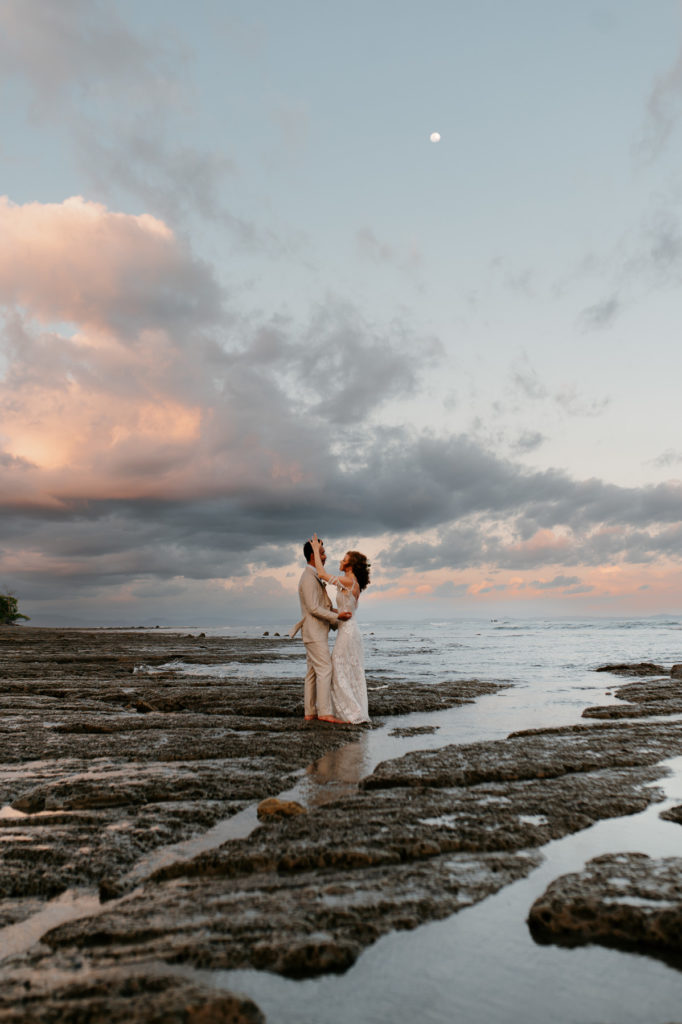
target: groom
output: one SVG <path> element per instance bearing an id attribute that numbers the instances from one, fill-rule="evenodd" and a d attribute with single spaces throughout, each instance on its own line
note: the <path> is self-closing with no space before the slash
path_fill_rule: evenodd
<path id="1" fill-rule="evenodd" d="M 300 578 L 298 589 L 302 618 L 289 635 L 293 637 L 300 628 L 306 650 L 307 666 L 304 688 L 304 712 L 306 721 L 317 719 L 332 720 L 331 690 L 332 664 L 328 641 L 329 628 L 337 629 L 339 620 L 346 620 L 352 617 L 350 612 L 337 612 L 333 607 L 323 582 L 317 574 L 312 546 L 309 540 L 304 543 L 303 552 L 307 564 Z M 321 541 L 320 554 L 323 565 L 327 561 L 324 546 Z"/>

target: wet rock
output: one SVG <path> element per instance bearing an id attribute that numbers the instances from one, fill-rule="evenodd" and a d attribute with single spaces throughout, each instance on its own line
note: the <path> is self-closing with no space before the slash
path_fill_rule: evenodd
<path id="1" fill-rule="evenodd" d="M 396 728 L 390 731 L 389 735 L 395 737 L 408 737 L 418 735 L 435 734 L 438 730 L 439 726 L 414 726 L 412 727 Z"/>
<path id="2" fill-rule="evenodd" d="M 290 817 L 306 813 L 305 808 L 299 803 L 295 801 L 285 801 L 274 797 L 267 798 L 258 805 L 257 810 L 257 816 L 261 821 L 266 820 L 279 820 L 286 817 Z"/>
<path id="3" fill-rule="evenodd" d="M 157 710 L 154 706 L 148 703 L 147 701 L 141 699 L 134 702 L 132 706 L 134 707 L 137 712 L 142 713 L 148 713 Z"/>
<path id="4" fill-rule="evenodd" d="M 122 879 L 112 878 L 102 878 L 99 884 L 99 898 L 101 903 L 105 903 L 123 896 L 129 888 Z"/>
<path id="5" fill-rule="evenodd" d="M 663 666 L 650 662 L 640 662 L 638 663 L 617 663 L 607 664 L 599 667 L 594 671 L 601 672 L 608 672 L 613 674 L 637 676 L 642 677 L 646 676 L 667 675 L 667 671 Z"/>
<path id="6" fill-rule="evenodd" d="M 33 814 L 44 810 L 45 806 L 45 796 L 39 793 L 29 793 L 13 801 L 11 805 L 13 810 L 19 811 L 28 814 Z"/>
<path id="7" fill-rule="evenodd" d="M 443 681 L 437 684 L 416 684 L 411 681 L 392 680 L 390 687 L 375 685 L 370 677 L 368 681 L 368 693 L 369 711 L 372 718 L 388 715 L 408 714 L 417 711 L 436 711 L 473 702 L 480 696 L 497 692 L 505 688 L 503 684 L 474 680 Z"/>
<path id="8" fill-rule="evenodd" d="M 567 774 L 650 765 L 678 753 L 682 739 L 682 723 L 677 722 L 664 725 L 631 724 L 626 728 L 615 723 L 598 727 L 577 726 L 563 729 L 529 730 L 512 734 L 508 739 L 496 742 L 444 747 L 433 750 L 411 753 L 400 759 L 380 764 L 372 775 L 362 781 L 362 787 L 368 790 L 396 787 L 436 787 L 467 786 L 483 782 L 558 778 Z"/>
<path id="9" fill-rule="evenodd" d="M 229 879 L 208 873 L 149 886 L 95 919 L 72 922 L 55 929 L 44 938 L 47 945 L 31 954 L 30 966 L 38 975 L 52 963 L 67 960 L 78 950 L 91 970 L 118 963 L 136 964 L 159 956 L 172 963 L 187 963 L 202 968 L 227 969 L 252 968 L 265 969 L 293 977 L 311 977 L 346 970 L 366 947 L 391 930 L 414 928 L 469 906 L 533 869 L 539 859 L 533 854 L 483 854 L 479 856 L 456 853 L 436 857 L 367 867 L 365 863 L 321 871 L 318 867 L 298 872 L 256 871 L 245 860 L 243 873 Z"/>
<path id="10" fill-rule="evenodd" d="M 671 669 L 671 673 L 670 674 L 672 679 L 678 680 L 682 679 L 682 664 L 674 664 Z"/>
<path id="11" fill-rule="evenodd" d="M 621 703 L 610 705 L 586 708 L 581 715 L 585 718 L 616 719 L 641 718 L 682 713 L 682 689 L 672 680 L 656 678 L 628 684 L 616 690 L 615 695 Z"/>
<path id="12" fill-rule="evenodd" d="M 347 941 L 340 941 L 331 934 L 320 933 L 312 935 L 305 940 L 291 943 L 277 938 L 265 940 L 254 945 L 251 958 L 255 969 L 266 970 L 294 978 L 302 978 L 331 973 L 344 973 L 355 961 L 359 951 L 357 944 Z"/>
<path id="13" fill-rule="evenodd" d="M 651 783 L 665 773 L 648 748 L 650 732 L 636 744 L 626 743 L 629 765 L 617 764 L 623 758 L 612 750 L 619 727 L 576 730 L 439 750 L 438 771 L 434 775 L 432 750 L 412 754 L 376 768 L 379 785 L 364 785 L 357 794 L 259 828 L 248 837 L 157 871 L 141 889 L 96 919 L 73 922 L 51 931 L 43 940 L 60 956 L 84 949 L 95 968 L 118 961 L 137 962 L 149 956 L 216 969 L 261 967 L 298 977 L 345 969 L 365 947 L 390 930 L 411 928 L 458 911 L 524 875 L 539 862 L 532 849 L 610 816 L 636 813 L 661 796 Z M 675 735 L 659 738 L 660 750 L 679 745 L 682 727 L 669 726 Z M 603 745 L 587 757 L 598 733 Z"/>
<path id="14" fill-rule="evenodd" d="M 607 854 L 589 861 L 582 872 L 566 875 L 554 881 L 531 908 L 528 920 L 530 930 L 537 941 L 575 945 L 593 942 L 605 945 L 645 950 L 656 955 L 682 954 L 682 857 L 654 859 L 640 853 Z"/>
<path id="15" fill-rule="evenodd" d="M 75 735 L 78 734 L 110 734 L 115 731 L 113 726 L 104 722 L 90 721 L 77 721 L 53 726 L 55 732 Z"/>
<path id="16" fill-rule="evenodd" d="M 666 820 L 678 823 L 682 825 L 682 805 L 679 806 L 667 809 L 667 811 L 661 812 L 660 817 Z"/>
<path id="17" fill-rule="evenodd" d="M 249 805 L 294 785 L 300 770 L 348 743 L 348 730 L 302 728 L 305 649 L 289 640 L 183 636 L 142 630 L 62 630 L 10 627 L 4 630 L 0 658 L 0 805 L 9 804 L 27 816 L 16 820 L 0 819 L 3 859 L 0 894 L 20 900 L 35 896 L 52 897 L 73 886 L 95 887 L 124 876 L 138 861 L 156 848 L 190 839 Z M 498 687 L 469 680 L 415 688 L 410 680 L 395 679 L 390 687 L 369 698 L 373 715 L 455 706 Z M 253 666 L 280 660 L 300 663 L 302 679 L 290 681 L 253 675 Z M 182 665 L 204 665 L 207 675 L 186 677 Z M 234 676 L 212 674 L 212 666 L 236 665 Z M 155 709 L 155 713 L 137 714 L 135 704 Z"/>
<path id="18" fill-rule="evenodd" d="M 165 868 L 129 876 L 158 848 L 196 837 L 233 813 L 292 786 L 305 766 L 323 775 L 325 762 L 341 765 L 352 746 L 345 730 L 302 727 L 303 648 L 284 639 L 190 638 L 146 631 L 22 631 L 3 633 L 0 668 L 4 675 L 0 704 L 0 800 L 46 810 L 15 820 L 1 820 L 3 863 L 0 909 L 14 907 L 18 920 L 38 893 L 53 894 L 69 886 L 100 886 L 100 914 L 54 928 L 39 944 L 14 959 L 0 990 L 0 1013 L 17 1008 L 26 978 L 36 986 L 35 1016 L 59 1004 L 66 980 L 99 979 L 89 995 L 99 1007 L 97 986 L 106 973 L 128 977 L 147 971 L 150 961 L 210 968 L 261 968 L 300 978 L 346 969 L 366 947 L 391 930 L 414 928 L 467 907 L 529 872 L 538 862 L 541 845 L 607 817 L 640 811 L 661 795 L 651 784 L 666 771 L 657 762 L 680 752 L 682 723 L 611 722 L 553 730 L 528 731 L 497 742 L 417 752 L 379 766 L 359 790 L 304 814 L 270 819 L 249 835 L 185 861 L 179 851 Z M 453 707 L 500 688 L 473 679 L 418 687 L 410 680 L 391 679 L 391 686 L 369 676 L 370 713 L 374 716 Z M 302 666 L 299 682 L 267 677 L 267 663 L 295 660 Z M 62 1019 L 89 1019 L 87 996 Z M 181 668 L 185 662 L 204 666 L 207 674 L 187 679 Z M 141 715 L 132 710 L 136 701 L 146 701 L 156 712 Z M 129 1020 L 135 1018 L 142 990 L 132 999 Z M 102 725 L 102 731 L 78 728 L 81 723 Z M 234 675 L 211 669 L 234 664 Z"/>
<path id="19" fill-rule="evenodd" d="M 109 1024 L 225 1024 L 265 1024 L 265 1018 L 253 1001 L 243 996 L 202 986 L 171 976 L 113 971 L 99 974 L 82 981 L 73 981 L 48 990 L 33 978 L 20 987 L 17 979 L 0 993 L 0 1020 L 5 1024 L 72 1024 L 77 1021 L 102 1022 Z"/>

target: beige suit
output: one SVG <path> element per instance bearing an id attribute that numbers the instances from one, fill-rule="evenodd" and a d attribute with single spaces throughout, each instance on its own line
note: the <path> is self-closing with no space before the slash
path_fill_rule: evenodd
<path id="1" fill-rule="evenodd" d="M 332 610 L 332 603 L 314 568 L 308 565 L 301 575 L 298 587 L 302 618 L 289 634 L 293 637 L 300 627 L 306 649 L 307 669 L 304 686 L 305 716 L 316 716 L 332 716 L 331 693 L 332 665 L 328 639 L 329 628 L 338 629 L 338 614 Z"/>

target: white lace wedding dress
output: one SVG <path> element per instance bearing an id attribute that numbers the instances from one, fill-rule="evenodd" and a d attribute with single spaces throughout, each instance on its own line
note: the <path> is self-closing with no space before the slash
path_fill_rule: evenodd
<path id="1" fill-rule="evenodd" d="M 332 695 L 333 716 L 345 722 L 357 724 L 369 721 L 367 692 L 364 668 L 364 660 L 362 639 L 356 619 L 357 601 L 353 593 L 338 582 L 338 578 L 332 577 L 330 582 L 337 585 L 336 607 L 341 611 L 348 611 L 352 613 L 352 619 L 340 621 L 332 655 L 333 674 L 331 695 Z"/>

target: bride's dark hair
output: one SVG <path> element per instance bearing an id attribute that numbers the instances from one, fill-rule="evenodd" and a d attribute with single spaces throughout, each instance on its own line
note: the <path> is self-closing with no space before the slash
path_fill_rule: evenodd
<path id="1" fill-rule="evenodd" d="M 365 555 L 357 551 L 348 551 L 346 555 L 346 562 L 352 570 L 356 578 L 361 592 L 367 587 L 370 581 L 370 575 L 369 571 L 371 563 L 367 559 Z"/>

